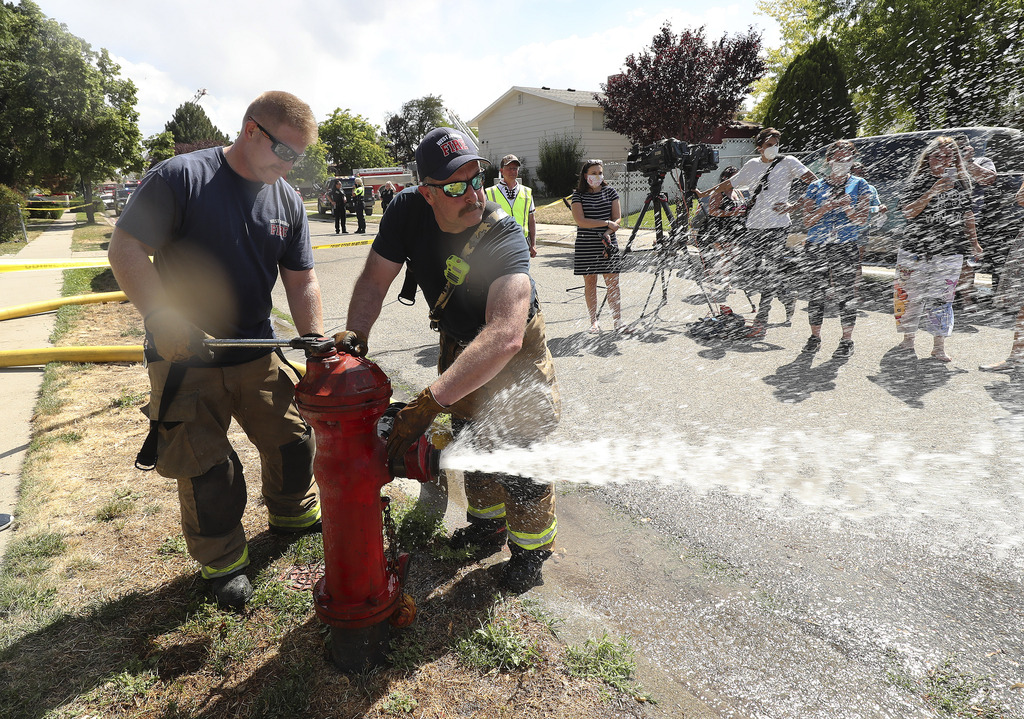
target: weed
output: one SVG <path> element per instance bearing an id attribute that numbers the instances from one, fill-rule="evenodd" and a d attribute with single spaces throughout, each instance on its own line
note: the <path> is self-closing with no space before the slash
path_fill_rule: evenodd
<path id="1" fill-rule="evenodd" d="M 278 618 L 284 620 L 287 616 L 300 617 L 306 617 L 312 608 L 312 593 L 295 591 L 279 582 L 270 580 L 257 583 L 250 605 L 254 607 L 266 607 Z"/>
<path id="2" fill-rule="evenodd" d="M 121 518 L 130 513 L 134 508 L 134 499 L 130 490 L 126 489 L 120 489 L 115 491 L 113 498 L 100 507 L 95 514 L 97 520 L 106 522 Z"/>
<path id="3" fill-rule="evenodd" d="M 422 549 L 428 547 L 433 539 L 444 536 L 443 515 L 431 510 L 420 503 L 415 503 L 409 506 L 393 503 L 392 508 L 393 514 L 397 528 L 397 542 L 400 547 L 409 550 Z"/>
<path id="4" fill-rule="evenodd" d="M 8 546 L 4 561 L 4 570 L 17 577 L 26 577 L 39 575 L 46 571 L 52 564 L 51 559 L 64 553 L 67 548 L 62 535 L 54 532 L 44 532 L 12 540 Z"/>
<path id="5" fill-rule="evenodd" d="M 910 676 L 897 662 L 897 657 L 889 656 L 891 668 L 885 672 L 890 683 L 906 691 L 920 696 L 943 716 L 982 719 L 1000 719 L 1007 716 L 999 706 L 995 705 L 991 697 L 991 679 L 977 676 L 956 668 L 953 657 L 948 657 L 937 665 L 927 670 L 924 676 L 919 679 Z"/>
<path id="6" fill-rule="evenodd" d="M 385 698 L 381 704 L 381 709 L 388 713 L 398 715 L 404 713 L 410 713 L 418 706 L 418 702 L 410 696 L 401 692 L 393 692 Z"/>
<path id="7" fill-rule="evenodd" d="M 157 550 L 157 554 L 164 557 L 181 556 L 186 553 L 187 547 L 183 535 L 177 535 L 172 537 L 165 537 L 161 545 Z"/>
<path id="8" fill-rule="evenodd" d="M 312 687 L 308 677 L 316 673 L 312 665 L 313 657 L 308 657 L 306 661 L 290 666 L 285 674 L 271 677 L 269 681 L 263 684 L 254 702 L 254 708 L 251 716 L 263 717 L 267 719 L 291 719 L 305 714 L 305 710 L 309 707 Z"/>
<path id="9" fill-rule="evenodd" d="M 553 635 L 557 635 L 556 628 L 563 623 L 563 619 L 554 616 L 545 610 L 539 601 L 528 598 L 521 598 L 521 602 L 524 612 L 530 617 L 547 628 Z"/>
<path id="10" fill-rule="evenodd" d="M 324 551 L 322 534 L 317 533 L 313 533 L 300 536 L 291 544 L 291 553 L 295 564 L 312 564 L 324 561 Z"/>
<path id="11" fill-rule="evenodd" d="M 391 650 L 387 655 L 389 662 L 394 669 L 401 671 L 410 671 L 421 665 L 425 655 L 425 651 L 423 631 L 419 625 L 414 625 L 413 627 L 396 635 L 391 641 L 390 646 Z"/>
<path id="12" fill-rule="evenodd" d="M 653 699 L 633 682 L 635 669 L 634 654 L 625 637 L 616 642 L 611 641 L 605 634 L 600 640 L 588 639 L 582 647 L 570 646 L 566 648 L 566 666 L 570 676 L 599 679 L 612 688 L 637 700 L 649 702 Z"/>
<path id="13" fill-rule="evenodd" d="M 116 408 L 127 408 L 142 405 L 148 398 L 148 392 L 142 391 L 131 391 L 127 389 L 122 389 L 118 397 L 111 400 L 110 406 Z"/>
<path id="14" fill-rule="evenodd" d="M 473 630 L 457 644 L 457 652 L 461 660 L 468 665 L 484 671 L 496 669 L 500 671 L 526 670 L 538 664 L 541 658 L 536 646 L 516 627 L 508 616 L 502 616 L 508 608 L 508 600 L 500 600 L 489 610 L 486 619 L 478 629 Z"/>
<path id="15" fill-rule="evenodd" d="M 221 616 L 221 623 L 211 631 L 212 642 L 209 655 L 209 666 L 212 671 L 225 676 L 231 673 L 232 668 L 236 662 L 241 662 L 253 652 L 257 645 L 256 633 L 241 619 L 230 613 L 226 613 Z"/>

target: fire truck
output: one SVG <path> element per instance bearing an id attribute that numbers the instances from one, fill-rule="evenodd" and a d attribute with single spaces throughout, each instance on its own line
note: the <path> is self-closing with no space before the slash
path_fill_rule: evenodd
<path id="1" fill-rule="evenodd" d="M 414 183 L 413 175 L 402 167 L 382 167 L 380 168 L 358 168 L 353 171 L 354 176 L 362 179 L 364 188 L 375 197 L 379 198 L 379 189 L 389 181 L 395 186 L 396 192 Z"/>

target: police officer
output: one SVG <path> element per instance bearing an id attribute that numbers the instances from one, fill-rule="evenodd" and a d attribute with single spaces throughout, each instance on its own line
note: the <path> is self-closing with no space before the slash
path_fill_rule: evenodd
<path id="1" fill-rule="evenodd" d="M 357 227 L 356 234 L 365 233 L 366 227 L 364 212 L 365 211 L 364 204 L 365 190 L 361 178 L 355 178 L 355 186 L 353 190 L 353 196 L 355 204 L 355 209 L 357 221 Z"/>
<path id="2" fill-rule="evenodd" d="M 522 227 L 527 239 L 531 258 L 536 256 L 536 232 L 535 209 L 531 189 L 518 181 L 518 177 L 521 166 L 520 160 L 514 154 L 508 154 L 501 159 L 499 166 L 500 178 L 497 184 L 486 189 L 487 199 L 496 203 Z"/>

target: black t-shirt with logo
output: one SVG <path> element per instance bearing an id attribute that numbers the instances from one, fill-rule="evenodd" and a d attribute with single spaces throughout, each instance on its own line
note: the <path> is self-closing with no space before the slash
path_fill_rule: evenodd
<path id="1" fill-rule="evenodd" d="M 964 215 L 972 209 L 972 194 L 960 180 L 956 180 L 952 189 L 934 196 L 917 217 L 907 220 L 901 245 L 902 250 L 915 254 L 931 256 L 959 254 L 971 254 L 971 245 L 966 232 Z M 901 198 L 901 206 L 906 206 L 921 198 L 940 178 L 927 172 L 909 178 Z"/>
<path id="2" fill-rule="evenodd" d="M 389 261 L 409 264 L 430 308 L 434 306 L 446 283 L 445 274 L 446 262 L 453 254 L 462 257 L 467 242 L 476 228 L 471 228 L 459 234 L 444 233 L 438 226 L 431 207 L 415 188 L 408 188 L 395 196 L 381 220 L 379 232 L 372 245 L 373 250 Z M 478 243 L 467 259 L 470 268 L 464 282 L 454 290 L 438 322 L 442 331 L 461 341 L 470 342 L 486 324 L 486 307 L 489 288 L 496 279 L 511 274 L 529 274 L 530 254 L 522 230 L 518 224 L 493 203 L 487 202 L 487 211 L 498 211 L 502 217 Z M 536 289 L 531 276 L 531 303 L 536 303 Z"/>

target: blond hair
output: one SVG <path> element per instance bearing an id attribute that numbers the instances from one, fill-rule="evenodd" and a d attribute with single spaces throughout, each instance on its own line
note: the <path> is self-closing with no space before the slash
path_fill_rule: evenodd
<path id="1" fill-rule="evenodd" d="M 973 187 L 973 183 L 965 165 L 957 143 L 954 138 L 947 136 L 937 136 L 926 146 L 919 156 L 911 173 L 911 178 L 921 174 L 928 168 L 928 161 L 932 154 L 941 149 L 948 149 L 952 150 L 958 180 L 970 191 Z"/>
<path id="2" fill-rule="evenodd" d="M 267 91 L 258 96 L 249 106 L 243 119 L 243 127 L 250 116 L 263 124 L 275 126 L 285 124 L 303 133 L 307 140 L 307 144 L 311 144 L 317 140 L 318 134 L 318 128 L 312 111 L 309 105 L 291 93 L 280 91 Z"/>

